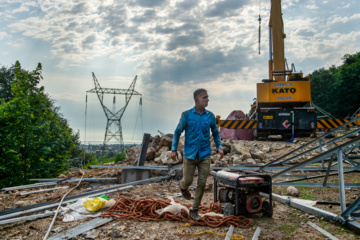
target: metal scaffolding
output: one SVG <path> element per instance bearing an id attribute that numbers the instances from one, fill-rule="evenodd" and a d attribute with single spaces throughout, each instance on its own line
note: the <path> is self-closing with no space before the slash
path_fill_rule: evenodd
<path id="1" fill-rule="evenodd" d="M 270 172 L 273 180 L 280 177 L 291 176 L 286 174 L 291 172 L 302 171 L 302 175 L 295 179 L 288 180 L 277 182 L 273 181 L 273 186 L 296 186 L 319 187 L 339 187 L 341 215 L 334 215 L 336 220 L 343 225 L 360 234 L 360 224 L 353 219 L 360 219 L 360 197 L 358 198 L 347 207 L 345 193 L 345 187 L 360 187 L 360 183 L 345 183 L 344 174 L 356 172 L 360 172 L 360 163 L 357 161 L 360 157 L 355 149 L 360 148 L 360 136 L 358 136 L 359 129 L 357 128 L 345 134 L 338 135 L 336 138 L 326 142 L 326 137 L 331 135 L 342 128 L 347 128 L 347 126 L 360 119 L 360 116 L 349 121 L 345 124 L 334 130 L 300 147 L 265 165 L 261 166 L 259 170 Z M 320 153 L 306 160 L 294 164 L 289 162 L 316 150 Z M 307 176 L 305 171 L 323 171 L 325 174 L 313 176 Z M 338 175 L 338 183 L 328 183 L 328 177 Z M 304 181 L 323 178 L 322 183 L 317 183 L 311 182 L 305 183 Z M 321 214 L 314 213 L 321 216 L 325 216 L 333 218 L 333 214 L 326 212 L 321 212 Z M 357 135 L 357 136 L 344 142 L 345 138 L 349 137 Z M 302 205 L 298 204 L 300 209 L 305 207 Z M 271 172 L 274 170 L 280 170 L 280 172 Z M 309 212 L 315 213 L 313 209 Z M 315 163 L 318 167 L 314 166 Z M 344 140 L 341 142 L 338 140 Z"/>
<path id="2" fill-rule="evenodd" d="M 107 119 L 107 123 L 105 133 L 103 145 L 106 149 L 108 143 L 112 138 L 118 141 L 120 145 L 120 148 L 124 153 L 125 149 L 123 139 L 121 121 L 121 119 L 128 105 L 130 100 L 133 95 L 141 95 L 140 93 L 134 90 L 137 78 L 136 75 L 130 86 L 128 89 L 124 89 L 102 88 L 100 85 L 94 73 L 92 73 L 95 88 L 87 91 L 87 93 L 96 93 L 104 112 Z M 115 95 L 125 95 L 125 104 L 120 110 L 116 111 L 115 106 Z M 113 94 L 114 96 L 113 103 L 113 107 L 112 112 L 109 108 L 105 106 L 104 101 L 104 94 Z M 116 126 L 116 131 L 112 132 L 110 128 L 114 123 Z"/>

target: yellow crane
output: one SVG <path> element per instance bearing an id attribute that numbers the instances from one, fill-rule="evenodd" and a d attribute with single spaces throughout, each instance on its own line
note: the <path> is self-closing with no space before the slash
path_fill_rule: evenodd
<path id="1" fill-rule="evenodd" d="M 311 88 L 309 76 L 303 77 L 303 73 L 296 71 L 293 63 L 290 70 L 287 67 L 284 46 L 284 41 L 285 37 L 281 6 L 281 0 L 271 0 L 271 5 L 269 27 L 269 46 L 268 79 L 264 79 L 259 83 L 257 83 L 257 94 L 256 101 L 252 104 L 248 116 L 248 120 L 221 120 L 218 115 L 218 126 L 233 129 L 253 129 L 256 138 L 266 138 L 270 135 L 280 135 L 285 139 L 292 139 L 296 136 L 301 137 L 310 135 L 318 129 L 327 129 L 336 128 L 349 121 L 345 119 L 337 119 L 333 118 L 318 120 L 314 105 L 311 102 Z M 261 18 L 259 14 L 259 40 L 260 38 L 260 24 Z M 355 122 L 347 127 L 356 126 Z"/>

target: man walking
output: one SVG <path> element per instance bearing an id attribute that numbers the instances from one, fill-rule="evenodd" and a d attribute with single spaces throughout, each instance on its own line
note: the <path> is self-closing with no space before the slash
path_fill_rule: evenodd
<path id="1" fill-rule="evenodd" d="M 200 221 L 201 219 L 198 213 L 198 209 L 201 202 L 206 184 L 206 181 L 210 171 L 210 158 L 211 154 L 210 135 L 210 129 L 220 157 L 222 159 L 223 153 L 219 132 L 216 123 L 215 117 L 213 113 L 205 109 L 208 105 L 209 99 L 206 89 L 197 89 L 194 93 L 195 107 L 182 113 L 181 118 L 174 134 L 172 146 L 171 158 L 176 160 L 177 156 L 177 148 L 181 134 L 185 129 L 185 138 L 183 170 L 183 178 L 179 183 L 182 194 L 185 199 L 191 199 L 191 195 L 188 189 L 192 183 L 194 174 L 196 167 L 198 170 L 198 181 L 193 204 L 190 210 L 190 218 L 196 221 Z"/>

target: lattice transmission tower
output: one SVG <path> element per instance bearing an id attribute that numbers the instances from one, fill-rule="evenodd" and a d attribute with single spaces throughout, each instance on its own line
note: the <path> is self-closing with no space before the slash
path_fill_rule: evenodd
<path id="1" fill-rule="evenodd" d="M 95 88 L 87 91 L 87 93 L 96 93 L 105 114 L 107 121 L 106 129 L 104 138 L 103 147 L 106 148 L 108 143 L 112 138 L 118 141 L 120 145 L 120 148 L 124 153 L 125 149 L 123 139 L 121 121 L 121 119 L 128 105 L 130 100 L 133 95 L 141 95 L 140 93 L 134 90 L 137 78 L 137 74 L 128 89 L 102 88 L 99 83 L 94 73 L 92 73 Z M 116 111 L 115 106 L 115 94 L 125 95 L 125 105 L 120 110 Z M 114 94 L 113 103 L 113 107 L 112 111 L 107 107 L 105 106 L 104 101 L 104 94 Z M 112 132 L 110 128 L 114 123 L 116 126 L 116 131 Z"/>

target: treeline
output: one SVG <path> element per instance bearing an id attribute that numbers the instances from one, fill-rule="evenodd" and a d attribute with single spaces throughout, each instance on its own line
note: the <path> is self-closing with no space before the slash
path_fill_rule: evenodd
<path id="1" fill-rule="evenodd" d="M 338 67 L 332 66 L 328 69 L 323 68 L 316 70 L 310 75 L 311 83 L 311 94 L 313 103 L 337 118 L 343 118 L 350 117 L 360 108 L 360 52 L 353 54 L 347 54 L 342 58 L 343 64 Z"/>

